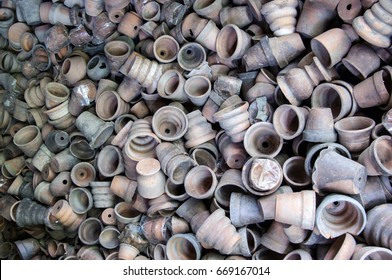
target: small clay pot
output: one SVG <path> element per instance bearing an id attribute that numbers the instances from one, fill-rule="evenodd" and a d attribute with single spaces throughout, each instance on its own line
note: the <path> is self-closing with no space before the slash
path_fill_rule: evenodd
<path id="1" fill-rule="evenodd" d="M 162 140 L 171 142 L 180 139 L 187 132 L 188 128 L 188 119 L 183 111 L 173 106 L 163 106 L 154 113 L 152 120 L 152 128 L 155 134 Z"/>
<path id="2" fill-rule="evenodd" d="M 92 217 L 90 217 L 83 221 L 79 227 L 78 232 L 78 236 L 82 243 L 86 245 L 94 245 L 98 244 L 99 240 L 99 236 L 102 230 L 103 230 L 103 226 L 100 220 L 96 218 Z"/>
<path id="3" fill-rule="evenodd" d="M 187 234 L 176 234 L 171 237 L 167 242 L 166 249 L 166 253 L 168 260 L 197 260 L 201 259 L 201 252 L 202 248 L 199 242 L 194 234 L 189 233 Z"/>
<path id="4" fill-rule="evenodd" d="M 161 166 L 158 160 L 151 158 L 147 158 L 138 162 L 136 166 L 136 170 L 138 174 L 137 180 L 138 184 L 137 190 L 140 195 L 145 198 L 150 199 L 156 198 L 162 194 L 163 194 L 166 179 L 164 174 L 161 169 Z"/>
<path id="5" fill-rule="evenodd" d="M 30 125 L 23 128 L 18 131 L 14 136 L 13 141 L 16 146 L 28 157 L 32 158 L 35 155 L 42 143 L 42 138 L 40 130 L 37 126 L 34 126 Z"/>

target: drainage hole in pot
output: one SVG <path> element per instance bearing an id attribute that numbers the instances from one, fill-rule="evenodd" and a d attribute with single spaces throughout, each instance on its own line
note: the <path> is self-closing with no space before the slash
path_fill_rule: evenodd
<path id="1" fill-rule="evenodd" d="M 268 148 L 269 147 L 269 143 L 267 142 L 262 142 L 262 147 L 264 148 Z"/>
<path id="2" fill-rule="evenodd" d="M 352 6 L 352 4 L 348 4 L 350 5 L 347 5 L 346 9 L 349 10 L 351 10 Z"/>
<path id="3" fill-rule="evenodd" d="M 160 51 L 160 55 L 163 56 L 165 56 L 165 51 Z"/>
<path id="4" fill-rule="evenodd" d="M 166 130 L 164 131 L 166 134 L 170 134 L 170 129 L 166 128 L 168 129 L 164 129 Z"/>
<path id="5" fill-rule="evenodd" d="M 104 63 L 103 62 L 99 68 L 102 69 L 108 68 L 107 67 L 105 63 Z"/>
<path id="6" fill-rule="evenodd" d="M 63 180 L 62 182 L 65 186 L 68 182 L 67 180 Z"/>
<path id="7" fill-rule="evenodd" d="M 340 202 L 339 201 L 335 201 L 332 203 L 334 207 L 338 207 L 340 204 Z"/>

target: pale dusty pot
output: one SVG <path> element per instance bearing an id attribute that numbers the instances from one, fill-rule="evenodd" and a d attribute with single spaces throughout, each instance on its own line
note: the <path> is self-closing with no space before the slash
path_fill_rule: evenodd
<path id="1" fill-rule="evenodd" d="M 165 106 L 157 110 L 154 114 L 152 118 L 152 128 L 155 134 L 162 140 L 171 142 L 180 139 L 187 132 L 188 128 L 188 119 L 183 111 L 173 106 Z"/>
<path id="2" fill-rule="evenodd" d="M 112 192 L 110 189 L 110 182 L 92 181 L 91 183 L 90 181 L 91 192 L 93 196 L 94 206 L 96 208 L 109 208 L 114 206 L 116 197 Z"/>
<path id="3" fill-rule="evenodd" d="M 369 147 L 364 150 L 358 157 L 358 162 L 366 167 L 367 173 L 370 176 L 382 175 L 387 176 L 392 173 L 392 171 L 388 156 L 389 152 L 391 148 L 392 140 L 390 136 L 381 136 L 372 142 Z"/>
<path id="4" fill-rule="evenodd" d="M 93 245 L 98 244 L 99 240 L 99 236 L 102 230 L 103 230 L 103 226 L 100 220 L 96 218 L 90 217 L 83 221 L 80 225 L 78 231 L 78 236 L 82 243 L 86 245 Z"/>
<path id="5" fill-rule="evenodd" d="M 229 136 L 222 130 L 216 136 L 215 140 L 219 149 L 220 153 L 222 154 L 224 159 L 226 163 L 230 168 L 239 169 L 243 166 L 248 156 L 242 142 L 236 143 L 232 142 Z"/>
<path id="6" fill-rule="evenodd" d="M 114 176 L 111 183 L 110 188 L 114 194 L 124 199 L 124 201 L 128 202 L 132 202 L 133 197 L 135 193 L 137 186 L 137 182 L 134 181 L 127 178 L 126 176 L 125 176 L 118 175 Z"/>
<path id="7" fill-rule="evenodd" d="M 194 147 L 198 145 L 202 144 L 215 138 L 216 132 L 212 128 L 212 127 L 203 116 L 199 110 L 194 110 L 186 115 L 189 125 L 189 126 L 184 136 L 187 141 L 185 143 L 185 147 L 188 148 Z"/>
<path id="8" fill-rule="evenodd" d="M 274 0 L 262 5 L 261 12 L 269 26 L 271 30 L 276 37 L 294 33 L 296 24 L 296 21 L 298 1 L 296 0 L 284 1 L 278 0 Z"/>
<path id="9" fill-rule="evenodd" d="M 377 206 L 373 208 L 367 212 L 367 223 L 364 230 L 363 234 L 368 245 L 372 245 L 384 247 L 392 250 L 390 242 L 391 234 L 390 223 L 390 219 L 391 221 L 390 215 L 392 208 L 392 204 L 386 203 L 388 204 L 382 204 Z"/>
<path id="10" fill-rule="evenodd" d="M 77 214 L 84 214 L 88 212 L 93 206 L 93 198 L 91 192 L 86 188 L 73 188 L 69 193 L 68 201 L 73 211 Z"/>
<path id="11" fill-rule="evenodd" d="M 177 234 L 172 236 L 167 242 L 166 249 L 166 253 L 168 260 L 197 260 L 201 259 L 201 254 L 202 248 L 199 242 L 194 234 L 187 233 L 189 234 Z"/>
<path id="12" fill-rule="evenodd" d="M 255 224 L 260 223 L 264 221 L 264 214 L 262 210 L 259 206 L 257 200 L 254 196 L 233 192 L 230 196 L 230 219 L 232 223 L 235 227 L 239 227 L 251 224 Z"/>
<path id="13" fill-rule="evenodd" d="M 276 221 L 273 221 L 271 225 L 269 227 L 266 233 L 263 234 L 260 241 L 261 244 L 271 250 L 280 254 L 284 254 L 289 252 L 293 249 L 288 238 L 284 232 L 284 224 L 280 223 Z"/>
<path id="14" fill-rule="evenodd" d="M 139 221 L 141 216 L 141 213 L 137 211 L 137 210 L 133 208 L 132 204 L 131 204 L 127 202 L 118 202 L 114 208 L 114 213 L 117 221 L 122 223 L 125 224 L 134 223 Z"/>
<path id="15" fill-rule="evenodd" d="M 193 167 L 187 174 L 184 181 L 185 190 L 190 196 L 199 199 L 204 199 L 211 198 L 215 191 L 218 182 L 215 174 L 208 166 L 198 165 L 200 166 Z"/>
<path id="16" fill-rule="evenodd" d="M 74 233 L 76 233 L 81 223 L 85 220 L 86 216 L 85 214 L 83 215 L 78 214 L 74 213 L 72 209 L 66 200 L 60 200 L 56 202 L 56 203 L 53 207 L 52 211 L 52 215 L 54 215 L 59 222 L 63 225 L 67 232 Z"/>
<path id="17" fill-rule="evenodd" d="M 324 260 L 347 260 L 351 259 L 355 249 L 356 242 L 353 236 L 347 233 L 343 235 L 336 239 L 327 252 L 324 258 Z"/>
<path id="18" fill-rule="evenodd" d="M 98 155 L 97 162 L 97 166 L 100 173 L 102 175 L 106 177 L 112 177 L 116 175 L 118 175 L 124 171 L 124 165 L 123 160 L 122 153 L 120 149 L 116 147 L 111 145 L 106 145 L 101 151 Z"/>
<path id="19" fill-rule="evenodd" d="M 23 151 L 26 156 L 31 158 L 35 155 L 42 143 L 42 138 L 40 130 L 37 126 L 35 126 L 29 125 L 31 126 L 26 126 L 18 131 L 14 136 L 13 141 L 16 146 Z"/>
<path id="20" fill-rule="evenodd" d="M 164 191 L 164 187 L 166 179 L 164 174 L 161 169 L 161 166 L 158 160 L 151 158 L 146 158 L 138 162 L 136 166 L 136 170 L 138 174 L 137 180 L 138 184 L 137 191 L 142 197 L 149 199 L 156 198 L 161 195 Z"/>
<path id="21" fill-rule="evenodd" d="M 52 195 L 56 197 L 60 197 L 64 196 L 69 193 L 70 190 L 72 186 L 72 182 L 70 174 L 70 172 L 66 171 L 64 171 L 60 173 L 51 181 L 49 188 L 50 191 Z"/>

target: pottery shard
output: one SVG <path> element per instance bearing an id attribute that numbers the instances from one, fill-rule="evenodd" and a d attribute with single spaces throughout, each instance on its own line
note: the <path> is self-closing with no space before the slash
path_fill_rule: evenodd
<path id="1" fill-rule="evenodd" d="M 269 159 L 255 159 L 252 164 L 250 172 L 250 177 L 249 179 L 252 186 L 255 189 L 263 191 L 269 190 L 273 188 L 279 180 L 281 174 L 280 169 L 277 163 Z"/>

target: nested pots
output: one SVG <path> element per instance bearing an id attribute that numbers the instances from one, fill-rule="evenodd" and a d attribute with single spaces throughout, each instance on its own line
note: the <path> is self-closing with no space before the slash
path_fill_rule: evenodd
<path id="1" fill-rule="evenodd" d="M 172 106 L 163 106 L 155 112 L 152 118 L 152 128 L 155 134 L 161 139 L 165 141 L 169 141 L 171 142 L 180 139 L 187 132 L 188 128 L 188 121 L 187 117 L 184 112 L 176 107 Z"/>

